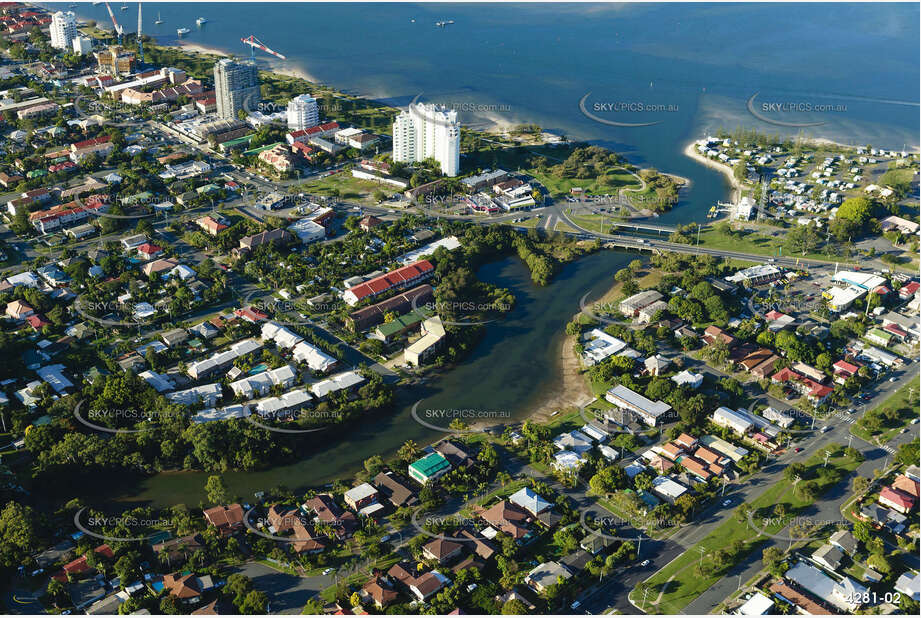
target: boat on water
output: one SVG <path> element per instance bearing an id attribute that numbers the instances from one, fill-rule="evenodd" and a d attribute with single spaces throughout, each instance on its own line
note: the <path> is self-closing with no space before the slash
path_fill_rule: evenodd
<path id="1" fill-rule="evenodd" d="M 159 24 L 158 25 L 163 23 L 163 19 L 162 21 L 159 11 L 158 14 L 155 24 Z"/>
<path id="2" fill-rule="evenodd" d="M 182 27 L 177 29 L 177 34 L 181 36 L 182 35 L 187 34 L 191 31 L 190 30 L 189 28 Z"/>
<path id="3" fill-rule="evenodd" d="M 208 20 L 207 19 L 203 17 L 200 17 L 196 19 L 196 24 L 200 26 L 206 23 L 207 23 Z"/>
<path id="4" fill-rule="evenodd" d="M 121 10 L 124 11 L 128 10 L 128 6 L 127 3 L 123 3 L 122 7 L 121 5 Z"/>
<path id="5" fill-rule="evenodd" d="M 436 22 L 436 26 L 444 28 L 446 25 L 455 24 L 454 20 L 442 20 L 444 21 L 440 21 Z"/>

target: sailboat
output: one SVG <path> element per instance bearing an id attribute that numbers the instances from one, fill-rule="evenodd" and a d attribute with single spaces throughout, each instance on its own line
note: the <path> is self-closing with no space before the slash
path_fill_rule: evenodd
<path id="1" fill-rule="evenodd" d="M 157 24 L 158 25 L 163 23 L 163 19 L 162 21 L 159 11 L 158 14 L 156 21 L 155 19 L 155 24 Z"/>

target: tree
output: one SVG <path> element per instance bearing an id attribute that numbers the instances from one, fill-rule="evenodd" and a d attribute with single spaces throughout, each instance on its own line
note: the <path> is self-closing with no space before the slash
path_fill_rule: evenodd
<path id="1" fill-rule="evenodd" d="M 259 615 L 268 613 L 268 598 L 266 593 L 260 590 L 250 590 L 246 595 L 239 607 L 241 614 L 248 615 Z"/>
<path id="2" fill-rule="evenodd" d="M 398 449 L 397 456 L 400 461 L 407 464 L 413 461 L 417 458 L 419 451 L 418 445 L 412 440 L 408 440 Z"/>
<path id="3" fill-rule="evenodd" d="M 501 615 L 525 615 L 529 612 L 527 606 L 520 600 L 515 598 L 511 598 L 504 603 L 501 609 Z"/>
<path id="4" fill-rule="evenodd" d="M 873 206 L 869 199 L 865 197 L 854 197 L 846 200 L 840 206 L 836 215 L 836 219 L 843 219 L 851 221 L 862 227 L 870 218 L 873 212 Z"/>
<path id="5" fill-rule="evenodd" d="M 786 233 L 785 244 L 790 252 L 799 252 L 803 255 L 817 248 L 821 242 L 821 238 L 812 224 L 806 225 L 798 225 Z"/>
<path id="6" fill-rule="evenodd" d="M 228 496 L 228 489 L 221 476 L 217 475 L 208 476 L 205 486 L 206 495 L 209 502 L 216 505 L 225 504 L 229 501 Z"/>
<path id="7" fill-rule="evenodd" d="M 0 513 L 0 564 L 6 567 L 18 566 L 24 558 L 38 546 L 38 535 L 35 525 L 36 519 L 31 507 L 22 505 L 14 501 L 10 501 L 5 505 Z"/>

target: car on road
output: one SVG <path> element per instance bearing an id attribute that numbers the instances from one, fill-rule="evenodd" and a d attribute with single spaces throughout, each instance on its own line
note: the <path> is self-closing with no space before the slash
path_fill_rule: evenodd
<path id="1" fill-rule="evenodd" d="M 651 560 L 647 559 L 643 561 L 640 564 L 641 567 L 645 567 L 649 565 Z"/>
<path id="2" fill-rule="evenodd" d="M 889 382 L 897 382 L 898 380 L 898 378 L 894 376 L 889 378 Z"/>
<path id="3" fill-rule="evenodd" d="M 722 502 L 722 506 L 725 507 L 729 506 L 732 502 L 732 499 L 727 499 Z"/>
<path id="4" fill-rule="evenodd" d="M 333 570 L 333 568 L 326 568 L 322 573 L 323 575 L 327 575 L 331 573 Z"/>
<path id="5" fill-rule="evenodd" d="M 804 450 L 803 449 L 802 447 L 796 447 L 794 450 L 795 453 L 798 453 Z"/>

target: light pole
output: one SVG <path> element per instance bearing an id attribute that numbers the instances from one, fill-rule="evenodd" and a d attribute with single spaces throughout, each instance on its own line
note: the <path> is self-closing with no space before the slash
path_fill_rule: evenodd
<path id="1" fill-rule="evenodd" d="M 824 457 L 823 468 L 827 467 L 827 462 L 831 454 L 831 452 L 827 450 L 825 451 L 824 452 Z"/>

